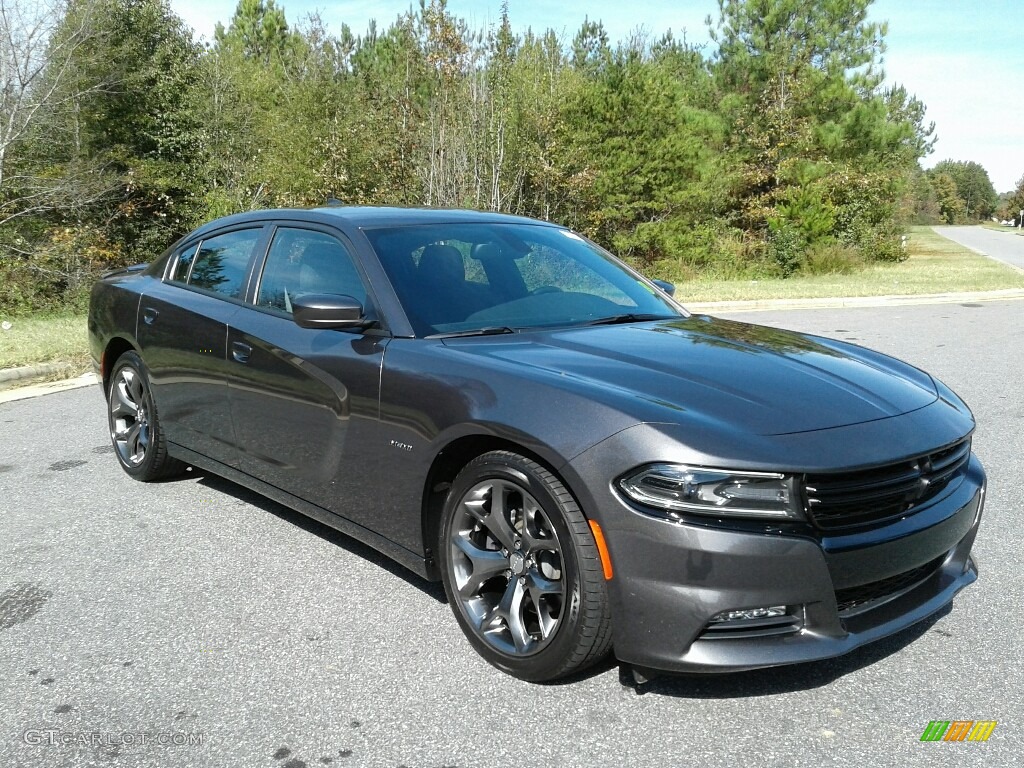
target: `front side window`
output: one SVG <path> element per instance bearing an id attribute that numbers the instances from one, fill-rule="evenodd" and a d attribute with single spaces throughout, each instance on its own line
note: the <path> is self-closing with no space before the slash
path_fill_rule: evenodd
<path id="1" fill-rule="evenodd" d="M 330 294 L 351 296 L 367 307 L 367 294 L 363 282 L 346 248 L 334 237 L 318 231 L 281 227 L 276 232 L 265 263 L 257 297 L 257 305 L 291 314 L 293 298 L 303 294 Z"/>
<path id="2" fill-rule="evenodd" d="M 261 229 L 245 229 L 214 236 L 203 240 L 196 249 L 190 248 L 179 256 L 173 279 L 178 282 L 184 282 L 190 286 L 214 292 L 232 298 L 240 298 L 250 257 L 261 235 Z"/>

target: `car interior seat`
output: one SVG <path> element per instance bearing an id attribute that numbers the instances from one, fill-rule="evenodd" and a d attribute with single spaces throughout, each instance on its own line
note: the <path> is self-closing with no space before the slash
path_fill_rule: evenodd
<path id="1" fill-rule="evenodd" d="M 425 318 L 431 325 L 459 322 L 475 312 L 493 303 L 487 286 L 467 281 L 465 263 L 462 253 L 453 246 L 434 243 L 425 247 L 420 257 L 417 269 L 418 289 L 429 293 L 432 297 L 427 310 L 430 316 Z"/>

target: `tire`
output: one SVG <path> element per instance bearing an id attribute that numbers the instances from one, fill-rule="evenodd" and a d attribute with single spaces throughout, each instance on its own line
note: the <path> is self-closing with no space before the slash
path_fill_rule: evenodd
<path id="1" fill-rule="evenodd" d="M 164 434 L 160 424 L 147 370 L 141 358 L 134 352 L 126 352 L 120 356 L 114 366 L 107 395 L 109 429 L 114 450 L 120 464 L 127 474 L 138 480 L 146 482 L 162 479 L 182 473 L 187 468 L 185 464 L 169 455 Z"/>
<path id="2" fill-rule="evenodd" d="M 527 681 L 542 682 L 570 675 L 602 660 L 611 648 L 611 624 L 609 602 L 600 556 L 587 521 L 577 503 L 559 479 L 538 463 L 511 452 L 499 451 L 485 454 L 468 463 L 455 479 L 444 508 L 438 549 L 442 576 L 448 600 L 465 635 L 484 659 L 502 671 Z"/>

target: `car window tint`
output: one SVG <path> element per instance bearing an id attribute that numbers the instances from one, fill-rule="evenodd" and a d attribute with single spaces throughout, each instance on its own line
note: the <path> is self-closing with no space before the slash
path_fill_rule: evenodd
<path id="1" fill-rule="evenodd" d="M 196 243 L 177 254 L 174 260 L 174 264 L 171 270 L 171 279 L 177 282 L 183 283 L 187 282 L 193 259 L 200 245 Z"/>
<path id="2" fill-rule="evenodd" d="M 347 249 L 334 237 L 321 232 L 291 228 L 278 228 L 266 260 L 257 297 L 257 305 L 292 313 L 291 301 L 296 296 L 304 294 L 334 294 L 351 296 L 366 306 L 366 289 Z"/>
<path id="3" fill-rule="evenodd" d="M 488 286 L 489 280 L 487 275 L 479 260 L 471 257 L 475 248 L 479 248 L 478 244 L 460 239 L 447 238 L 435 243 L 414 250 L 411 254 L 414 266 L 421 272 L 429 271 L 430 267 L 429 262 L 430 258 L 428 255 L 428 263 L 425 267 L 422 262 L 423 253 L 429 249 L 436 252 L 438 246 L 448 246 L 455 251 L 448 251 L 454 255 L 456 251 L 461 260 L 461 265 L 449 267 L 449 271 L 457 274 L 468 283 L 484 286 Z"/>
<path id="4" fill-rule="evenodd" d="M 519 270 L 528 291 L 532 293 L 548 290 L 582 293 L 601 297 L 630 309 L 636 306 L 635 302 L 620 288 L 608 281 L 589 266 L 574 258 L 547 245 L 537 244 L 531 252 L 519 260 Z"/>
<path id="5" fill-rule="evenodd" d="M 240 295 L 250 257 L 261 233 L 260 228 L 235 231 L 212 237 L 201 242 L 198 252 L 195 257 L 188 280 L 190 286 L 216 292 L 235 299 Z"/>
<path id="6" fill-rule="evenodd" d="M 681 313 L 669 300 L 592 243 L 567 230 L 548 226 L 512 223 L 450 223 L 364 229 L 417 335 L 422 336 L 504 325 L 520 329 L 577 325 L 628 314 L 674 317 Z"/>

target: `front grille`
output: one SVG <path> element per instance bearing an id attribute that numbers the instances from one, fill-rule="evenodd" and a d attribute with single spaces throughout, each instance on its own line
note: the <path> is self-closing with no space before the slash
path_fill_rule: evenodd
<path id="1" fill-rule="evenodd" d="M 850 588 L 835 591 L 839 614 L 852 615 L 869 603 L 873 603 L 884 598 L 894 598 L 921 582 L 937 570 L 944 560 L 945 554 L 924 565 L 889 578 Z"/>
<path id="2" fill-rule="evenodd" d="M 968 464 L 971 450 L 971 439 L 966 439 L 954 445 L 910 460 L 862 471 L 845 473 L 805 475 L 803 492 L 805 507 L 811 520 L 821 529 L 832 530 L 879 524 L 902 516 L 936 496 L 953 482 L 962 478 Z"/>

